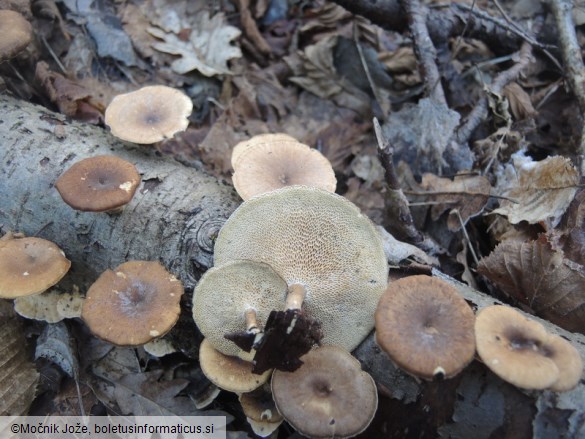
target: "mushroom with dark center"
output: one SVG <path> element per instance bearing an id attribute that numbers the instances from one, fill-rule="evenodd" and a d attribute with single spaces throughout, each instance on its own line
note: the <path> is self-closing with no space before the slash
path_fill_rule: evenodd
<path id="1" fill-rule="evenodd" d="M 109 270 L 103 273 L 89 289 L 82 310 L 82 318 L 96 336 L 117 345 L 125 346 L 142 345 L 168 332 L 176 322 L 180 313 L 180 300 L 183 290 L 182 283 L 157 262 L 141 261 L 131 261 L 122 264 L 113 271 Z"/>
<path id="2" fill-rule="evenodd" d="M 66 203 L 76 210 L 96 212 L 118 212 L 131 201 L 141 180 L 140 176 L 133 164 L 114 156 L 97 156 L 82 160 L 74 164 L 57 179 L 55 186 Z"/>

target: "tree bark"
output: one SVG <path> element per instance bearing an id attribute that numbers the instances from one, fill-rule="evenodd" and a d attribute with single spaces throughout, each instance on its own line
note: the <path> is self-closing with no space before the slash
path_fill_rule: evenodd
<path id="1" fill-rule="evenodd" d="M 102 128 L 73 122 L 66 122 L 64 117 L 36 106 L 0 94 L 0 164 L 0 232 L 21 232 L 28 236 L 38 236 L 52 241 L 59 245 L 72 262 L 71 272 L 64 278 L 65 283 L 74 283 L 83 288 L 92 283 L 100 273 L 129 260 L 150 260 L 159 261 L 182 281 L 186 288 L 192 288 L 203 271 L 212 265 L 212 254 L 214 239 L 220 228 L 240 202 L 231 185 L 219 181 L 200 170 L 184 166 L 172 159 L 163 156 L 150 146 L 139 146 L 119 141 Z M 54 185 L 55 181 L 66 169 L 79 160 L 95 155 L 116 155 L 135 164 L 142 177 L 142 181 L 131 203 L 119 214 L 96 213 L 76 211 L 64 203 Z"/>
<path id="2" fill-rule="evenodd" d="M 187 288 L 192 288 L 203 271 L 211 265 L 214 236 L 239 202 L 231 186 L 193 168 L 188 168 L 171 159 L 163 157 L 150 147 L 138 147 L 118 141 L 101 128 L 64 121 L 64 117 L 43 108 L 0 95 L 0 159 L 0 232 L 14 231 L 55 241 L 72 261 L 72 271 L 65 278 L 85 288 L 103 271 L 131 259 L 158 260 L 182 280 Z M 388 437 L 475 437 L 585 437 L 585 387 L 583 380 L 573 391 L 560 394 L 549 392 L 525 392 L 505 383 L 476 361 L 455 378 L 441 382 L 421 383 L 395 367 L 370 335 L 353 353 L 373 377 L 382 391 L 395 402 L 389 415 L 380 409 L 377 421 L 384 422 Z M 63 202 L 53 185 L 58 176 L 75 161 L 99 154 L 113 154 L 135 163 L 144 179 L 132 203 L 119 215 L 76 212 Z M 469 303 L 477 309 L 500 302 L 443 275 L 433 272 L 454 284 Z M 585 359 L 585 336 L 567 332 L 550 323 L 532 316 L 543 323 L 548 331 L 562 336 L 571 341 Z"/>

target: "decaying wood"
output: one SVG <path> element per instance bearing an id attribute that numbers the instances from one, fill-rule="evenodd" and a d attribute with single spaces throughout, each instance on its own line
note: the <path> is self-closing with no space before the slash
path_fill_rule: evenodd
<path id="1" fill-rule="evenodd" d="M 0 95 L 0 156 L 2 165 L 0 176 L 0 226 L 1 232 L 16 231 L 53 240 L 62 247 L 73 263 L 69 281 L 84 285 L 91 281 L 102 271 L 130 259 L 158 260 L 182 279 L 187 287 L 192 288 L 201 272 L 212 264 L 213 237 L 239 202 L 230 186 L 196 170 L 160 156 L 148 147 L 138 148 L 115 140 L 102 129 L 64 121 L 63 117 L 42 108 Z M 585 386 L 582 381 L 574 391 L 561 394 L 549 392 L 523 392 L 503 382 L 476 361 L 455 379 L 437 383 L 420 383 L 394 367 L 370 335 L 354 353 L 375 379 L 383 392 L 391 396 L 397 403 L 389 430 L 399 428 L 428 437 L 585 437 Z M 76 212 L 63 203 L 52 184 L 66 167 L 84 157 L 99 154 L 115 154 L 135 163 L 144 179 L 133 202 L 119 215 Z M 475 307 L 480 308 L 498 301 L 457 282 L 460 293 Z M 568 332 L 542 320 L 549 331 L 569 339 L 585 357 L 585 336 Z"/>

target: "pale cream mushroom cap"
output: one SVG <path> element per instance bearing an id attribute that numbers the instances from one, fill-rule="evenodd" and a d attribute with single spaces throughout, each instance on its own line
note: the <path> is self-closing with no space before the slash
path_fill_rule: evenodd
<path id="1" fill-rule="evenodd" d="M 172 137 L 177 133 L 185 130 L 189 124 L 188 118 L 192 111 L 193 107 L 191 99 L 181 91 L 167 86 L 156 85 L 154 86 L 147 86 L 133 92 L 119 95 L 115 97 L 107 108 L 105 114 L 105 122 L 110 128 L 113 135 L 123 140 L 139 144 L 152 144 Z"/>
<path id="2" fill-rule="evenodd" d="M 551 387 L 559 378 L 559 368 L 553 359 L 549 358 L 543 348 L 547 342 L 549 335 L 541 324 L 526 317 L 511 307 L 496 305 L 483 308 L 476 316 L 475 329 L 476 344 L 478 354 L 487 367 L 504 380 L 520 388 L 540 390 Z"/>
<path id="3" fill-rule="evenodd" d="M 294 186 L 281 189 L 255 197 L 245 202 L 232 214 L 219 233 L 215 246 L 215 264 L 220 266 L 237 259 L 247 259 L 267 263 L 290 285 L 297 283 L 307 288 L 304 306 L 309 315 L 321 323 L 324 336 L 322 343 L 336 345 L 351 351 L 367 336 L 374 326 L 374 313 L 379 299 L 387 285 L 388 267 L 380 235 L 371 222 L 355 205 L 341 196 L 316 188 Z"/>
<path id="4" fill-rule="evenodd" d="M 235 166 L 232 181 L 239 195 L 245 200 L 257 195 L 288 186 L 299 185 L 318 187 L 331 192 L 335 192 L 336 186 L 336 178 L 330 162 L 318 151 L 296 141 L 278 138 L 267 142 L 252 143 L 245 151 L 241 152 Z"/>
<path id="5" fill-rule="evenodd" d="M 274 400 L 280 413 L 301 434 L 314 438 L 340 438 L 353 437 L 366 429 L 374 417 L 377 408 L 378 400 L 376 385 L 371 376 L 362 370 L 359 362 L 343 349 L 333 346 L 322 346 L 301 357 L 304 364 L 294 372 L 274 371 L 271 385 Z"/>
<path id="6" fill-rule="evenodd" d="M 60 281 L 69 270 L 71 263 L 60 248 L 55 244 L 45 239 L 34 237 L 27 237 L 23 238 L 12 238 L 0 240 L 0 298 L 6 298 L 11 299 L 24 296 L 39 294 L 43 292 Z"/>
<path id="7" fill-rule="evenodd" d="M 246 330 L 245 312 L 249 309 L 255 310 L 258 324 L 263 327 L 271 311 L 282 309 L 287 292 L 287 284 L 268 264 L 246 260 L 237 260 L 211 268 L 202 276 L 195 289 L 193 296 L 193 317 L 199 329 L 213 347 L 222 353 L 231 356 L 238 355 L 241 350 L 237 345 L 223 336 L 227 333 L 241 332 Z"/>
<path id="8" fill-rule="evenodd" d="M 203 372 L 208 379 L 217 386 L 222 389 L 240 394 L 252 391 L 268 381 L 273 370 L 269 370 L 260 375 L 252 373 L 253 364 L 238 357 L 225 355 L 218 351 L 204 338 L 200 346 L 199 357 L 200 366 Z"/>
<path id="9" fill-rule="evenodd" d="M 41 294 L 37 295 L 19 297 L 14 300 L 14 308 L 17 313 L 26 318 L 45 321 L 49 323 L 55 323 L 67 318 L 77 318 L 81 316 L 81 309 L 83 304 L 84 298 L 78 290 L 71 292 L 63 292 L 56 289 L 51 289 Z"/>
<path id="10" fill-rule="evenodd" d="M 548 389 L 559 393 L 560 392 L 568 391 L 577 386 L 583 375 L 583 361 L 577 349 L 571 343 L 559 336 L 554 335 L 550 335 L 544 346 L 544 353 L 555 362 L 559 370 L 559 378 Z"/>
<path id="11" fill-rule="evenodd" d="M 237 169 L 240 158 L 252 148 L 258 145 L 277 142 L 278 143 L 299 143 L 299 141 L 293 137 L 283 133 L 267 133 L 265 134 L 261 134 L 254 136 L 235 145 L 232 151 L 231 162 L 233 169 Z"/>

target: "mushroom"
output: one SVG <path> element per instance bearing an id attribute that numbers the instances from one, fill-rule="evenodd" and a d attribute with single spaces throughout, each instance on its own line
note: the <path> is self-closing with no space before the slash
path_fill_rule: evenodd
<path id="1" fill-rule="evenodd" d="M 366 216 L 362 215 L 358 208 L 345 198 L 318 188 L 292 186 L 257 196 L 243 203 L 230 217 L 221 230 L 216 241 L 214 251 L 215 264 L 220 266 L 237 259 L 246 259 L 269 264 L 290 286 L 296 284 L 304 290 L 304 308 L 308 315 L 321 323 L 323 334 L 323 344 L 333 344 L 351 351 L 367 336 L 374 326 L 373 315 L 379 299 L 387 285 L 388 267 L 380 235 Z"/>
<path id="2" fill-rule="evenodd" d="M 193 317 L 199 329 L 213 347 L 223 354 L 233 356 L 240 352 L 240 348 L 223 336 L 227 333 L 235 333 L 245 330 L 251 333 L 256 333 L 266 320 L 271 311 L 280 307 L 285 299 L 287 290 L 287 283 L 268 265 L 263 263 L 245 260 L 236 260 L 210 269 L 203 275 L 196 287 L 193 296 Z"/>
<path id="3" fill-rule="evenodd" d="M 375 315 L 376 341 L 380 346 L 398 366 L 410 374 L 429 380 L 436 378 L 449 378 L 457 374 L 472 361 L 475 353 L 474 326 L 474 312 L 453 286 L 440 279 L 422 275 L 415 275 L 391 282 L 379 302 Z"/>
<path id="4" fill-rule="evenodd" d="M 235 159 L 232 155 L 232 163 L 235 172 L 232 177 L 233 183 L 239 195 L 245 200 L 260 194 L 291 185 L 303 185 L 321 188 L 331 192 L 335 192 L 336 180 L 333 169 L 329 161 L 319 152 L 285 135 L 263 135 L 251 139 L 245 144 L 240 143 L 234 149 Z"/>
<path id="5" fill-rule="evenodd" d="M 302 357 L 303 365 L 294 372 L 274 371 L 271 385 L 274 401 L 279 412 L 293 427 L 303 435 L 315 438 L 343 438 L 355 436 L 365 430 L 373 418 L 377 408 L 378 399 L 375 383 L 371 376 L 362 370 L 359 362 L 343 349 L 333 346 L 323 346 L 312 351 Z"/>
<path id="6" fill-rule="evenodd" d="M 550 335 L 547 341 L 543 347 L 545 354 L 555 362 L 559 370 L 559 377 L 548 389 L 557 392 L 562 392 L 571 390 L 577 386 L 583 374 L 583 361 L 577 349 L 569 342 L 559 336 L 554 335 Z"/>
<path id="7" fill-rule="evenodd" d="M 81 316 L 81 308 L 85 299 L 75 285 L 72 292 L 64 292 L 57 289 L 50 289 L 38 295 L 27 296 L 19 297 L 14 300 L 14 309 L 20 315 L 29 319 L 41 320 L 50 323 L 55 323 L 67 318 L 77 318 Z"/>
<path id="8" fill-rule="evenodd" d="M 200 345 L 199 358 L 200 365 L 203 372 L 208 379 L 217 386 L 222 389 L 240 394 L 252 391 L 268 381 L 271 375 L 272 371 L 267 371 L 260 375 L 252 373 L 253 364 L 237 356 L 231 356 L 225 355 L 213 348 L 212 344 L 205 338 Z M 251 357 L 244 357 L 250 360 Z"/>
<path id="9" fill-rule="evenodd" d="M 268 437 L 281 425 L 284 419 L 281 414 L 277 411 L 269 386 L 266 390 L 266 384 L 252 392 L 244 393 L 239 396 L 239 400 L 247 420 L 255 434 L 261 437 Z"/>
<path id="10" fill-rule="evenodd" d="M 105 122 L 110 128 L 113 135 L 123 140 L 139 144 L 152 144 L 174 136 L 178 132 L 184 131 L 189 123 L 188 118 L 194 108 L 191 99 L 182 92 L 167 86 L 156 85 L 144 87 L 136 91 L 116 96 L 107 108 L 105 114 Z"/>
<path id="11" fill-rule="evenodd" d="M 35 237 L 5 237 L 0 240 L 0 298 L 6 298 L 11 299 L 24 296 L 39 294 L 43 292 L 60 281 L 69 270 L 71 263 L 60 248 L 50 241 Z"/>
<path id="12" fill-rule="evenodd" d="M 11 10 L 0 10 L 0 29 L 2 29 L 2 37 L 0 40 L 0 63 L 12 58 L 25 49 L 31 43 L 33 36 L 33 30 L 31 25 L 25 17 L 19 13 Z"/>
<path id="13" fill-rule="evenodd" d="M 133 164 L 115 156 L 97 156 L 82 160 L 74 164 L 57 179 L 55 186 L 65 203 L 77 210 L 95 212 L 117 212 L 131 201 L 141 180 L 140 175 Z"/>
<path id="14" fill-rule="evenodd" d="M 101 274 L 94 284 L 89 289 L 82 310 L 82 317 L 93 334 L 113 344 L 124 346 L 142 345 L 168 332 L 176 322 L 180 313 L 180 299 L 183 292 L 183 287 L 180 281 L 157 262 L 141 261 L 131 261 L 122 264 L 113 271 L 108 270 Z"/>
<path id="15" fill-rule="evenodd" d="M 559 380 L 559 368 L 545 348 L 549 335 L 541 324 L 524 316 L 510 307 L 499 305 L 483 308 L 476 316 L 475 333 L 478 354 L 487 367 L 504 380 L 524 389 L 545 389 L 554 385 Z"/>

